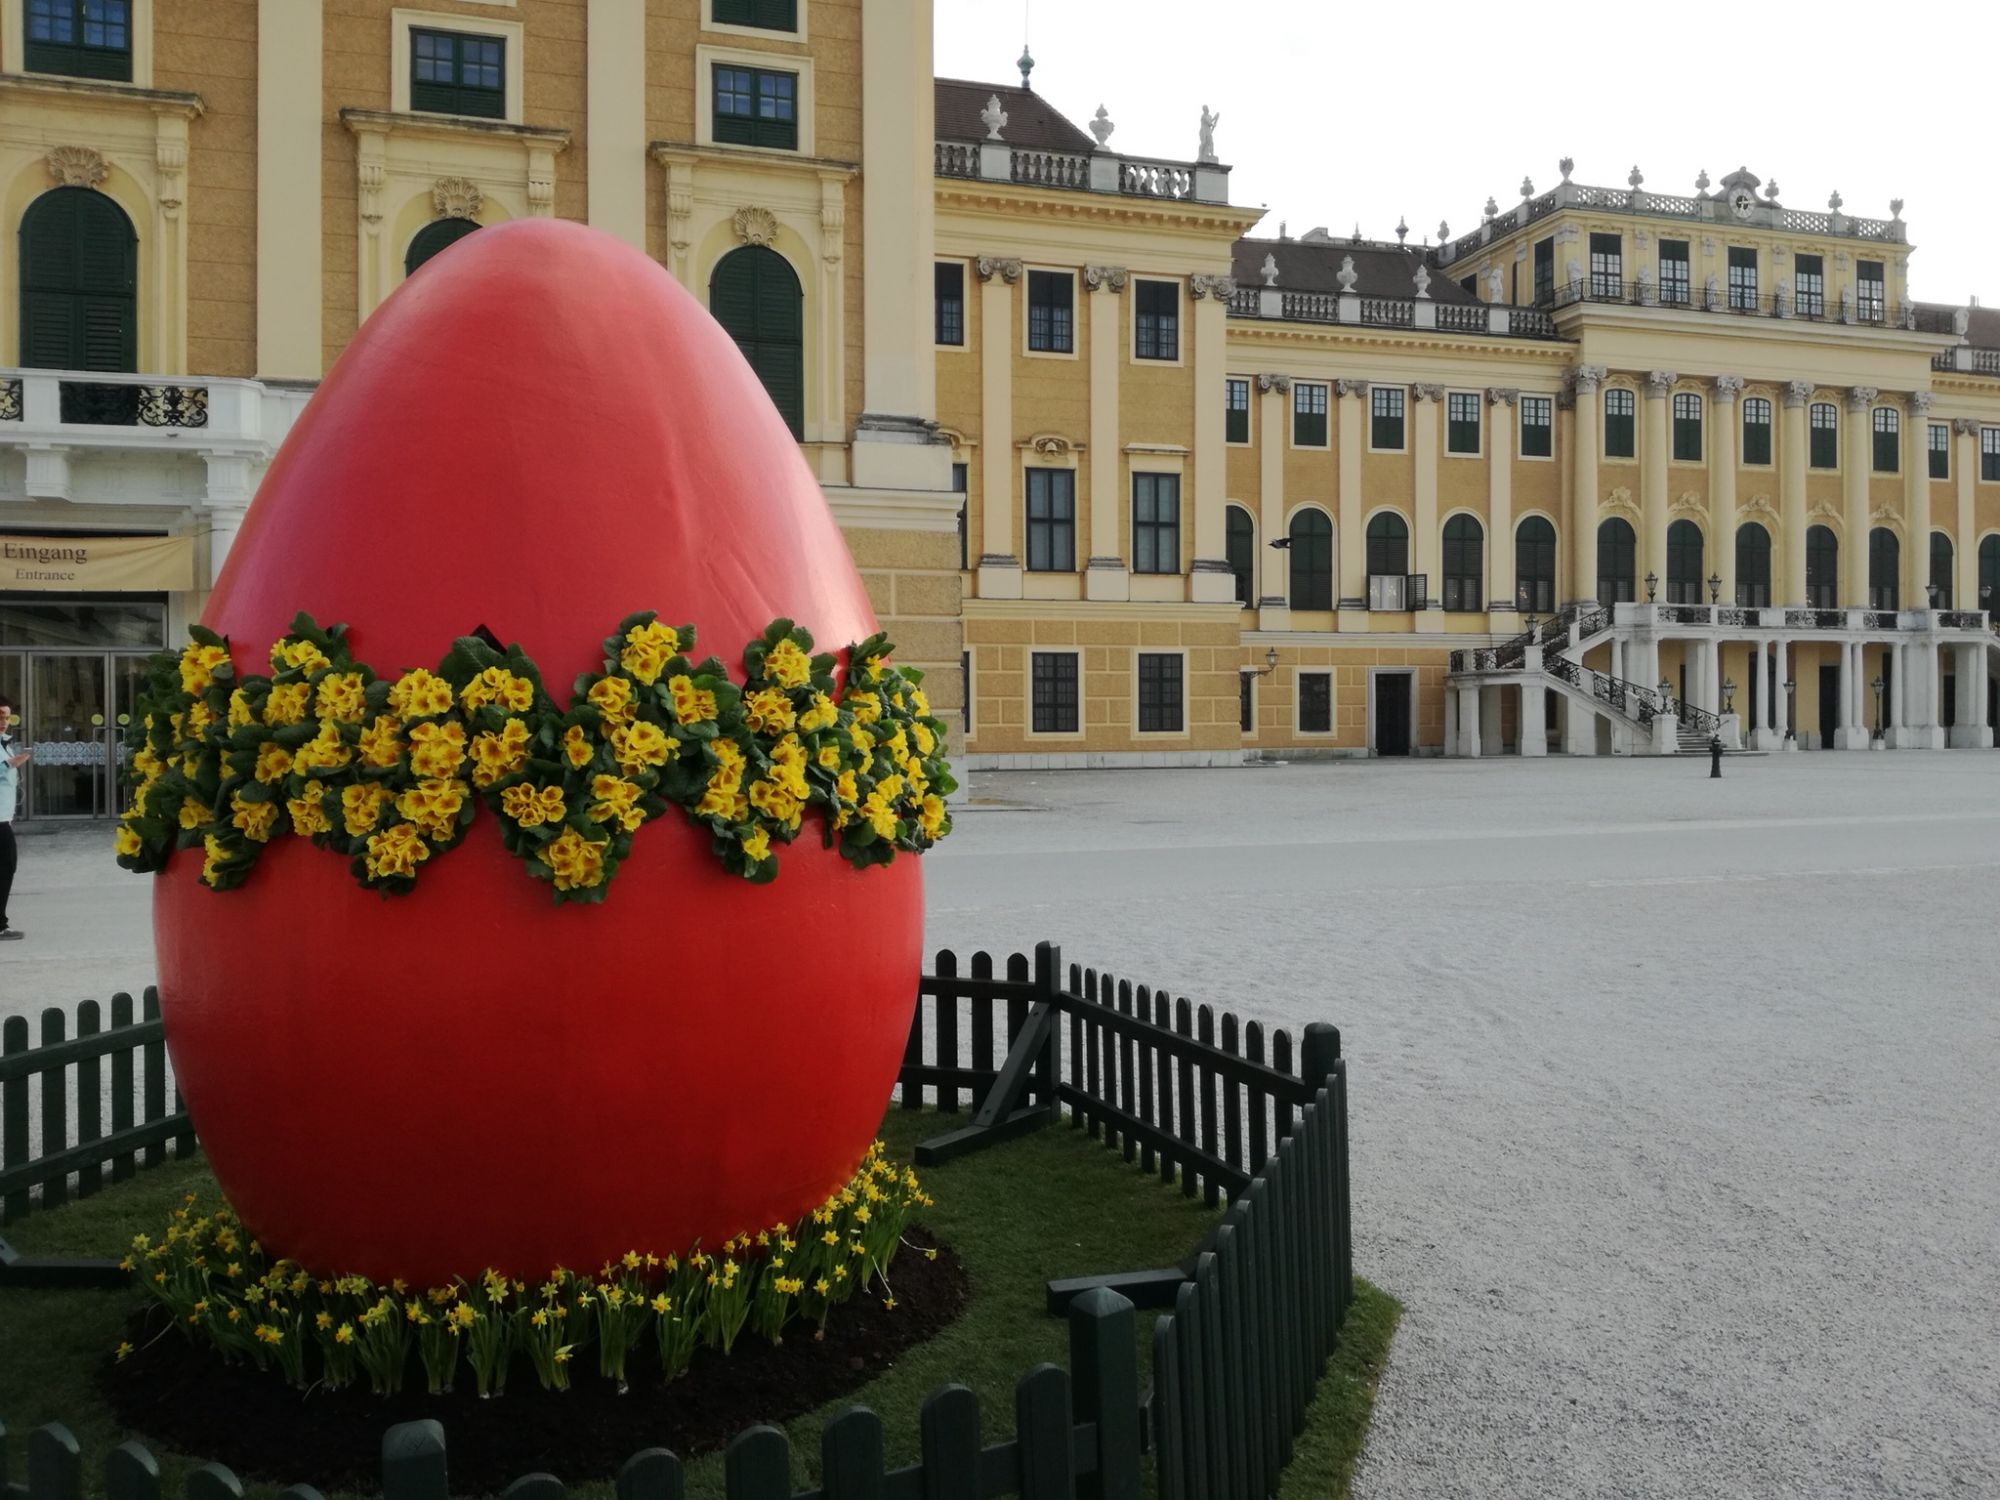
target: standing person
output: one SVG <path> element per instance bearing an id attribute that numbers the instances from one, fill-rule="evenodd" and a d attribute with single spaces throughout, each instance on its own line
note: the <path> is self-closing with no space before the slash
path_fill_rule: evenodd
<path id="1" fill-rule="evenodd" d="M 17 853 L 12 823 L 18 799 L 19 771 L 29 760 L 32 752 L 24 749 L 17 751 L 9 731 L 13 721 L 12 704 L 4 695 L 0 695 L 0 940 L 19 940 L 24 934 L 8 924 L 7 905 L 17 863 Z"/>

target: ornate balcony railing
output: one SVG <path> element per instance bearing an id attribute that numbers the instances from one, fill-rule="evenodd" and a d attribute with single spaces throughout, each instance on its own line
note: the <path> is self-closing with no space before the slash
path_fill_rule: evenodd
<path id="1" fill-rule="evenodd" d="M 1089 157 L 1081 154 L 1016 149 L 1011 154 L 1011 175 L 1013 181 L 1030 185 L 1069 189 L 1088 189 L 1090 185 Z"/>
<path id="2" fill-rule="evenodd" d="M 1335 294 L 1316 292 L 1284 292 L 1281 296 L 1281 314 L 1284 319 L 1295 321 L 1338 322 L 1338 299 Z"/>
<path id="3" fill-rule="evenodd" d="M 1584 303 L 1609 304 L 1841 324 L 1885 324 L 1891 320 L 1878 307 L 1833 301 L 1818 293 L 1775 292 L 1759 293 L 1719 286 L 1682 287 L 1678 282 L 1630 281 L 1599 276 L 1584 276 L 1558 285 L 1542 299 L 1551 310 Z M 1900 309 L 1897 321 L 1904 328 L 1925 333 L 1950 333 L 1953 310 L 1922 307 L 1911 302 Z"/>
<path id="4" fill-rule="evenodd" d="M 19 379 L 0 380 L 0 421 L 19 421 L 23 414 L 23 385 Z"/>
<path id="5" fill-rule="evenodd" d="M 1440 303 L 1436 307 L 1438 329 L 1449 331 L 1486 333 L 1489 328 L 1489 308 L 1484 304 L 1462 304 Z"/>
<path id="6" fill-rule="evenodd" d="M 1253 286 L 1243 286 L 1239 285 L 1231 293 L 1227 309 L 1230 316 L 1257 316 L 1260 305 L 1259 289 Z"/>
<path id="7" fill-rule="evenodd" d="M 1936 619 L 1938 627 L 1944 629 L 1967 629 L 1982 630 L 1986 628 L 1986 617 L 1983 611 L 1946 610 L 1938 613 Z"/>
<path id="8" fill-rule="evenodd" d="M 1120 161 L 1119 186 L 1122 193 L 1138 196 L 1185 200 L 1194 198 L 1194 171 L 1184 164 L 1161 161 L 1126 158 Z"/>
<path id="9" fill-rule="evenodd" d="M 1510 311 L 1511 331 L 1515 336 L 1549 339 L 1559 337 L 1553 319 L 1546 310 L 1515 307 Z"/>
<path id="10" fill-rule="evenodd" d="M 977 144 L 939 141 L 934 144 L 934 173 L 939 176 L 963 178 L 977 178 L 979 174 L 980 153 Z"/>
<path id="11" fill-rule="evenodd" d="M 1902 628 L 1898 612 L 1891 610 L 1864 611 L 1861 617 L 1861 628 L 1869 630 L 1884 630 L 1893 631 Z"/>
<path id="12" fill-rule="evenodd" d="M 1932 356 L 1931 365 L 1934 370 L 2000 376 L 2000 349 L 1961 348 L 1942 350 Z"/>
<path id="13" fill-rule="evenodd" d="M 1360 304 L 1361 324 L 1400 327 L 1414 327 L 1415 315 L 1415 303 L 1413 299 L 1395 299 L 1375 297 L 1363 297 Z"/>

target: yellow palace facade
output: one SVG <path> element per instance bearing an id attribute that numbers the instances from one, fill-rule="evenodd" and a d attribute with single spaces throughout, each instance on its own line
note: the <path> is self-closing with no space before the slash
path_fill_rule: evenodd
<path id="1" fill-rule="evenodd" d="M 103 817 L 118 805 L 117 740 L 140 658 L 195 618 L 272 452 L 362 318 L 459 237 L 513 217 L 562 215 L 628 239 L 680 280 L 732 332 L 798 439 L 906 661 L 926 667 L 974 765 L 1227 764 L 1268 755 L 1668 751 L 1697 736 L 1773 746 L 1990 745 L 2000 649 L 1987 621 L 2000 580 L 2000 318 L 1910 298 L 1904 221 L 1792 207 L 1743 169 L 1678 196 L 1557 181 L 1431 246 L 1257 230 L 1260 213 L 1233 206 L 1209 119 L 1189 120 L 1189 152 L 1131 155 L 1105 112 L 1080 125 L 1024 85 L 934 79 L 926 0 L 0 0 L 0 679 L 37 745 L 27 816 Z"/>

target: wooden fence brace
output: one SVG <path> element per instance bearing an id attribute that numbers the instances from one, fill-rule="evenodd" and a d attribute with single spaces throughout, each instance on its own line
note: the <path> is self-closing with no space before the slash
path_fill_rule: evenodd
<path id="1" fill-rule="evenodd" d="M 655 1447 L 635 1452 L 621 1467 L 616 1477 L 617 1500 L 684 1500 L 685 1478 L 681 1461 L 670 1450 Z"/>
<path id="2" fill-rule="evenodd" d="M 126 1441 L 107 1452 L 104 1466 L 106 1500 L 160 1500 L 160 1471 L 154 1455 L 143 1445 L 134 1441 Z"/>
<path id="3" fill-rule="evenodd" d="M 384 1433 L 381 1450 L 383 1500 L 446 1500 L 449 1494 L 445 1434 L 441 1424 L 431 1418 L 394 1425 Z"/>
<path id="4" fill-rule="evenodd" d="M 978 1396 L 968 1387 L 953 1383 L 933 1393 L 925 1402 L 920 1413 L 920 1450 L 925 1500 L 980 1500 L 979 1472 L 982 1441 Z"/>
<path id="5" fill-rule="evenodd" d="M 1023 1104 L 1036 1066 L 1048 1060 L 1050 1040 L 1060 1012 L 1055 980 L 1060 966 L 1060 949 L 1043 943 L 1037 948 L 1036 987 L 1039 994 L 971 1125 L 917 1144 L 913 1154 L 918 1166 L 935 1165 L 1040 1128 L 1056 1118 L 1056 1102 L 1052 1088 L 1045 1103 Z"/>
<path id="6" fill-rule="evenodd" d="M 35 1429 L 29 1434 L 27 1446 L 27 1494 L 30 1500 L 82 1500 L 82 1467 L 78 1441 L 64 1425 L 52 1422 Z"/>
<path id="7" fill-rule="evenodd" d="M 1072 1302 L 1069 1308 L 1069 1345 L 1075 1421 L 1096 1425 L 1097 1453 L 1095 1471 L 1083 1476 L 1076 1490 L 1077 1500 L 1139 1500 L 1143 1486 L 1139 1418 L 1139 1397 L 1134 1308 L 1129 1300 L 1105 1288 L 1094 1288 Z"/>
<path id="8" fill-rule="evenodd" d="M 565 1486 L 557 1476 L 546 1472 L 535 1472 L 516 1479 L 501 1492 L 501 1500 L 564 1500 Z"/>

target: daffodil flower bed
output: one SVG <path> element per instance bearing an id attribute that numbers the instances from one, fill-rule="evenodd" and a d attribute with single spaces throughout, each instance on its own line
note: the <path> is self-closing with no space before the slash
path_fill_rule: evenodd
<path id="1" fill-rule="evenodd" d="M 364 1277 L 319 1275 L 287 1259 L 272 1261 L 227 1207 L 207 1213 L 190 1194 L 159 1238 L 139 1234 L 121 1264 L 188 1340 L 211 1347 L 227 1362 L 247 1362 L 303 1389 L 319 1383 L 334 1391 L 363 1381 L 381 1397 L 401 1391 L 415 1363 L 432 1395 L 449 1390 L 468 1371 L 481 1398 L 502 1394 L 515 1367 L 525 1363 L 543 1389 L 567 1390 L 577 1364 L 594 1359 L 599 1374 L 625 1389 L 627 1360 L 640 1341 L 652 1341 L 668 1381 L 684 1373 L 699 1347 L 729 1352 L 745 1332 L 777 1344 L 795 1324 L 821 1331 L 832 1308 L 858 1295 L 878 1295 L 891 1312 L 896 1304 L 888 1276 L 911 1209 L 932 1206 L 913 1170 L 889 1162 L 878 1140 L 849 1183 L 798 1222 L 734 1236 L 712 1253 L 699 1248 L 665 1255 L 630 1251 L 591 1274 L 558 1268 L 534 1284 L 488 1269 L 478 1278 L 417 1290 L 397 1280 L 384 1287 Z M 126 1342 L 115 1351 L 121 1361 L 134 1351 Z"/>
<path id="2" fill-rule="evenodd" d="M 952 830 L 944 799 L 956 786 L 943 754 L 944 725 L 930 714 L 918 671 L 889 663 L 890 643 L 881 633 L 848 648 L 845 680 L 836 687 L 836 657 L 814 653 L 810 634 L 782 618 L 745 647 L 740 685 L 715 656 L 694 662 L 695 627 L 665 625 L 651 612 L 628 616 L 604 642 L 603 670 L 578 676 L 569 708 L 558 708 L 528 657 L 478 636 L 460 638 L 435 671 L 417 667 L 387 679 L 352 658 L 343 624 L 323 628 L 303 612 L 271 649 L 272 676 L 237 676 L 226 640 L 196 626 L 184 651 L 152 658 L 127 766 L 136 791 L 115 835 L 118 863 L 137 872 L 163 870 L 176 847 L 203 851 L 202 880 L 218 891 L 242 884 L 265 846 L 286 832 L 347 857 L 362 885 L 391 894 L 412 890 L 423 864 L 463 839 L 482 800 L 498 818 L 507 847 L 563 901 L 600 901 L 640 827 L 675 806 L 710 833 L 713 850 L 728 870 L 756 883 L 776 878 L 776 847 L 798 837 L 808 808 L 820 812 L 824 839 L 858 868 L 891 862 L 898 851 L 920 853 Z"/>

